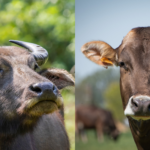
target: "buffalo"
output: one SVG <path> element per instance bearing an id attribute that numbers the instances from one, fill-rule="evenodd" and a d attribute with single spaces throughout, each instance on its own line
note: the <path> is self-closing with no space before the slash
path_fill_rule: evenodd
<path id="1" fill-rule="evenodd" d="M 25 48 L 10 46 L 4 46 L 0 47 L 0 149 L 3 150 L 69 150 L 69 142 L 68 138 L 63 122 L 63 117 L 60 112 L 63 106 L 63 99 L 61 95 L 59 90 L 65 87 L 74 85 L 74 80 L 72 76 L 66 71 L 61 69 L 46 69 L 41 71 L 37 73 L 36 70 L 40 66 L 47 60 L 48 54 L 46 50 L 40 46 L 35 44 L 26 42 L 12 40 L 10 41 Z"/>
<path id="2" fill-rule="evenodd" d="M 149 64 L 150 56 L 150 27 L 138 27 L 132 29 L 124 38 L 120 46 L 115 49 L 105 42 L 101 41 L 92 41 L 87 43 L 83 45 L 81 49 L 85 56 L 97 64 L 106 67 L 110 66 L 115 65 L 120 67 L 120 86 L 122 101 L 124 110 L 124 114 L 128 117 L 130 128 L 135 142 L 139 150 L 149 150 L 150 136 L 150 62 Z"/>

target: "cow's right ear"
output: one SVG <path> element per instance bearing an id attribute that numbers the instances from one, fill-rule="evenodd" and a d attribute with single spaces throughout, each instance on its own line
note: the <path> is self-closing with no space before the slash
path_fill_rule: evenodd
<path id="1" fill-rule="evenodd" d="M 97 64 L 103 66 L 107 68 L 109 66 L 111 66 L 115 64 L 116 62 L 116 51 L 108 44 L 102 41 L 92 41 L 87 43 L 82 46 L 81 50 L 86 57 Z"/>
<path id="2" fill-rule="evenodd" d="M 45 77 L 49 79 L 51 81 L 56 85 L 58 89 L 62 89 L 68 86 L 74 86 L 75 84 L 75 80 L 74 78 L 70 73 L 63 69 L 59 69 L 53 68 L 51 69 L 46 69 L 39 72 L 39 74 L 40 74 Z"/>

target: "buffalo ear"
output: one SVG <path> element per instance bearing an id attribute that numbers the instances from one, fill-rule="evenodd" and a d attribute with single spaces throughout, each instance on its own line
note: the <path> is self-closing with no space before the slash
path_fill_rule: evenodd
<path id="1" fill-rule="evenodd" d="M 116 53 L 114 49 L 108 44 L 102 41 L 92 41 L 87 43 L 82 46 L 81 50 L 86 57 L 97 64 L 105 67 L 111 66 L 115 64 L 116 62 Z"/>
<path id="2" fill-rule="evenodd" d="M 75 85 L 75 81 L 73 76 L 65 70 L 61 69 L 57 69 L 53 68 L 55 69 L 50 69 L 42 70 L 40 73 L 41 75 L 47 78 L 51 81 L 56 85 L 58 89 L 62 89 L 68 86 L 73 86 Z"/>

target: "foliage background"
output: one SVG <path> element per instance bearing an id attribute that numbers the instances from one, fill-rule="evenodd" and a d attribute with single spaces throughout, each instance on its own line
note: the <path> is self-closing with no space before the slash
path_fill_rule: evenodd
<path id="1" fill-rule="evenodd" d="M 36 43 L 42 46 L 49 51 L 49 60 L 46 66 L 50 66 L 62 68 L 70 70 L 74 63 L 74 37 L 75 27 L 74 4 L 74 0 L 67 0 L 65 1 L 57 0 L 5 0 L 0 0 L 0 36 L 1 34 L 0 43 L 2 45 L 12 45 L 8 42 L 10 39 L 26 41 Z"/>
<path id="2" fill-rule="evenodd" d="M 24 41 L 38 44 L 48 50 L 49 56 L 48 62 L 42 67 L 46 67 L 61 68 L 70 71 L 73 66 L 75 62 L 74 53 L 75 53 L 74 49 L 75 27 L 75 8 L 75 4 L 74 0 L 64 0 L 66 1 L 58 0 L 0 0 L 0 45 L 15 45 L 9 42 L 10 39 Z M 75 108 L 74 99 L 75 101 L 74 93 L 69 90 L 64 90 L 66 91 L 62 91 L 62 96 L 64 97 L 65 109 L 65 124 L 67 132 L 68 132 L 71 143 L 71 150 L 75 150 L 74 130 L 75 132 L 74 122 Z"/>

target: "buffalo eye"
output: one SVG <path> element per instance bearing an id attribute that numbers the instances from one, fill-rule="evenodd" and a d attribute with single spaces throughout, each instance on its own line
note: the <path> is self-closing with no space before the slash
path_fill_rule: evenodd
<path id="1" fill-rule="evenodd" d="M 127 71 L 128 71 L 128 69 L 124 62 L 119 62 L 118 65 L 123 68 Z"/>
<path id="2" fill-rule="evenodd" d="M 39 67 L 36 63 L 34 66 L 34 70 L 39 69 Z"/>

